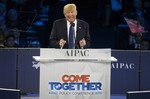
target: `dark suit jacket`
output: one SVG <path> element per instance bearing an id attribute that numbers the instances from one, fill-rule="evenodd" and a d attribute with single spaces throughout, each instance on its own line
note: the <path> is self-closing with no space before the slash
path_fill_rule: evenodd
<path id="1" fill-rule="evenodd" d="M 62 39 L 66 40 L 66 43 L 63 48 L 66 49 L 68 49 L 68 44 L 67 29 L 67 22 L 65 18 L 61 19 L 59 19 L 55 21 L 54 20 L 53 26 L 49 40 L 50 44 L 50 46 L 56 48 L 60 48 L 59 43 L 60 39 Z M 83 37 L 86 41 L 86 46 L 83 48 L 88 48 L 90 45 L 90 39 L 89 28 L 89 24 L 86 22 L 82 20 L 77 19 L 77 30 L 76 34 L 75 47 L 76 49 L 80 49 L 79 41 L 83 39 Z"/>

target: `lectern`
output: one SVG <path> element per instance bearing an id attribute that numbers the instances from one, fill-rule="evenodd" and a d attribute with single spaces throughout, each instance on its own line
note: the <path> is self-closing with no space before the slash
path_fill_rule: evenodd
<path id="1" fill-rule="evenodd" d="M 35 57 L 32 58 L 34 58 L 38 61 L 40 61 L 40 99 L 110 99 L 110 81 L 111 67 L 110 65 L 111 61 L 116 61 L 118 60 L 113 57 L 111 57 L 111 49 L 51 49 L 44 48 L 40 49 L 40 57 L 33 56 Z"/>

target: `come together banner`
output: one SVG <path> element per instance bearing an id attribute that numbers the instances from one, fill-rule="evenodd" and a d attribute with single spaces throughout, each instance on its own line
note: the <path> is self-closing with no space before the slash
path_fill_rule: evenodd
<path id="1" fill-rule="evenodd" d="M 85 50 L 72 50 L 46 49 L 41 49 L 41 55 L 40 76 L 40 99 L 110 99 L 110 51 L 109 49 L 101 50 L 83 49 Z"/>

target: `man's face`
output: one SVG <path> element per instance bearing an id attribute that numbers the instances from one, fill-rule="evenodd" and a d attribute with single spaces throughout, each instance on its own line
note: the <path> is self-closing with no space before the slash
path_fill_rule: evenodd
<path id="1" fill-rule="evenodd" d="M 77 14 L 77 11 L 75 10 L 69 10 L 71 11 L 66 11 L 64 14 L 65 18 L 70 22 L 74 22 L 76 18 Z"/>

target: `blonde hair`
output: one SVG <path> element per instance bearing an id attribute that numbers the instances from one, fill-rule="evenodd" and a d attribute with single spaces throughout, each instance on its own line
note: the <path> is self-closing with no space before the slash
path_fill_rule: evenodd
<path id="1" fill-rule="evenodd" d="M 75 10 L 76 12 L 77 8 L 75 4 L 68 4 L 64 6 L 63 14 L 64 12 L 64 14 L 69 11 L 74 11 Z"/>

